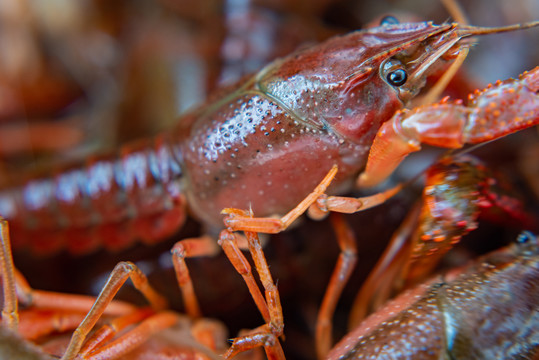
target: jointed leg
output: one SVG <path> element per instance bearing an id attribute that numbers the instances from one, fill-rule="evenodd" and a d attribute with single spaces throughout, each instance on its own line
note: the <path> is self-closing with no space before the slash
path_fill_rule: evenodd
<path id="1" fill-rule="evenodd" d="M 2 321 L 12 330 L 16 330 L 18 319 L 18 301 L 21 301 L 26 306 L 33 306 L 38 308 L 61 309 L 67 312 L 81 312 L 86 313 L 92 306 L 95 301 L 95 298 L 88 296 L 69 294 L 65 294 L 31 289 L 29 285 L 24 277 L 18 272 L 13 263 L 10 245 L 8 222 L 0 218 L 0 240 L 1 244 L 0 253 L 0 266 L 2 271 L 4 298 L 4 304 L 2 312 Z M 127 314 L 135 309 L 132 305 L 118 301 L 112 301 L 106 308 L 104 312 L 107 315 L 118 315 Z M 60 319 L 63 315 L 58 315 L 58 321 L 65 324 L 65 321 Z M 74 316 L 67 315 L 70 319 Z"/>
<path id="2" fill-rule="evenodd" d="M 229 358 L 240 352 L 248 350 L 256 347 L 263 346 L 269 359 L 280 359 L 284 360 L 284 354 L 278 339 L 282 335 L 284 325 L 282 311 L 279 294 L 270 272 L 257 234 L 253 232 L 245 232 L 248 243 L 249 250 L 253 259 L 256 268 L 265 291 L 265 300 L 261 296 L 260 291 L 252 278 L 250 267 L 247 261 L 235 243 L 234 234 L 226 230 L 221 233 L 219 242 L 227 255 L 237 270 L 245 279 L 257 305 L 267 324 L 254 330 L 247 335 L 235 339 L 229 350 L 225 355 L 225 358 Z"/>
<path id="3" fill-rule="evenodd" d="M 337 173 L 337 168 L 335 165 L 312 193 L 311 193 L 287 214 L 280 218 L 257 218 L 246 215 L 243 211 L 231 208 L 224 209 L 221 213 L 226 215 L 224 221 L 225 225 L 231 231 L 247 231 L 272 234 L 278 233 L 286 229 L 301 215 L 308 210 L 311 217 L 320 218 L 329 212 L 352 213 L 365 210 L 381 204 L 393 196 L 401 190 L 402 185 L 398 185 L 383 192 L 370 196 L 358 198 L 331 196 L 328 196 L 324 193 Z"/>
<path id="4" fill-rule="evenodd" d="M 64 356 L 62 358 L 63 360 L 72 359 L 78 354 L 88 334 L 102 315 L 105 309 L 115 295 L 129 276 L 134 285 L 148 300 L 154 309 L 158 310 L 163 309 L 166 305 L 166 300 L 154 291 L 150 286 L 144 274 L 133 264 L 129 262 L 120 262 L 113 270 L 108 280 L 95 302 L 92 308 L 77 329 L 75 330 Z"/>
<path id="5" fill-rule="evenodd" d="M 16 293 L 15 273 L 10 244 L 8 222 L 4 219 L 0 217 L 0 265 L 2 273 L 2 277 L 4 298 L 4 305 L 2 311 L 2 321 L 7 327 L 15 332 L 18 325 L 18 305 Z"/>
<path id="6" fill-rule="evenodd" d="M 258 286 L 253 276 L 250 264 L 241 251 L 237 243 L 236 234 L 230 232 L 225 230 L 220 233 L 218 244 L 222 247 L 225 254 L 238 273 L 242 276 L 257 307 L 266 323 L 270 323 L 270 314 L 267 303 Z"/>
<path id="7" fill-rule="evenodd" d="M 420 209 L 419 204 L 411 210 L 409 214 L 394 234 L 389 244 L 371 272 L 363 284 L 355 299 L 351 312 L 349 323 L 349 329 L 356 328 L 359 324 L 369 313 L 373 312 L 388 299 L 395 284 L 395 280 L 399 277 L 399 272 L 403 270 L 410 253 L 410 238 L 417 225 Z"/>
<path id="8" fill-rule="evenodd" d="M 178 319 L 178 314 L 168 311 L 164 311 L 153 315 L 141 321 L 136 327 L 124 334 L 119 338 L 108 344 L 93 349 L 93 351 L 79 355 L 81 357 L 87 359 L 96 359 L 119 358 L 148 340 L 151 336 L 157 332 L 170 327 L 177 323 Z M 128 319 L 125 324 L 117 324 L 119 328 L 114 328 L 113 332 L 117 332 L 122 328 L 139 320 L 137 319 Z M 115 335 L 112 333 L 109 335 Z M 119 320 L 124 320 L 120 318 Z M 100 345 L 96 343 L 95 345 Z"/>
<path id="9" fill-rule="evenodd" d="M 128 314 L 111 320 L 104 325 L 88 338 L 84 345 L 80 350 L 78 357 L 85 358 L 91 353 L 95 351 L 102 351 L 102 347 L 106 342 L 114 337 L 118 333 L 128 326 L 139 323 L 150 316 L 154 315 L 154 311 L 148 308 L 144 308 L 142 309 L 138 309 Z"/>
<path id="10" fill-rule="evenodd" d="M 87 313 L 92 307 L 95 301 L 95 297 L 83 295 L 61 293 L 39 290 L 31 288 L 27 281 L 19 271 L 15 268 L 15 280 L 17 296 L 18 300 L 27 307 L 31 306 L 37 308 L 60 309 L 73 312 Z M 125 302 L 117 300 L 112 300 L 104 310 L 103 315 L 116 316 L 120 316 L 125 315 L 135 310 L 135 306 Z"/>
<path id="11" fill-rule="evenodd" d="M 171 250 L 173 263 L 175 269 L 176 275 L 186 309 L 187 314 L 193 319 L 201 317 L 201 313 L 187 265 L 186 266 L 185 258 L 204 256 L 213 256 L 220 250 L 214 239 L 209 236 L 203 236 L 198 238 L 185 239 L 176 243 Z"/>
<path id="12" fill-rule="evenodd" d="M 276 335 L 276 338 L 282 335 L 284 325 L 283 322 L 283 317 L 279 293 L 276 285 L 273 280 L 257 233 L 247 232 L 245 234 L 248 241 L 250 253 L 252 257 L 260 279 L 265 291 L 265 296 L 268 307 L 270 320 L 268 326 L 272 333 Z"/>
<path id="13" fill-rule="evenodd" d="M 251 331 L 251 332 L 246 335 L 235 338 L 232 345 L 224 356 L 225 359 L 229 359 L 241 352 L 256 348 L 262 346 L 264 349 L 269 360 L 284 360 L 285 358 L 284 353 L 280 344 L 277 336 L 274 335 L 267 324 Z"/>
<path id="14" fill-rule="evenodd" d="M 332 345 L 332 320 L 336 305 L 342 293 L 344 287 L 348 281 L 355 266 L 357 261 L 357 249 L 354 235 L 342 216 L 336 213 L 331 213 L 330 219 L 337 236 L 337 240 L 341 251 L 336 265 L 330 281 L 326 290 L 318 315 L 316 327 L 316 337 L 315 335 L 317 355 L 319 359 L 325 358 Z"/>
<path id="15" fill-rule="evenodd" d="M 221 244 L 237 270 L 243 275 L 250 274 L 250 268 L 247 262 L 237 247 L 234 251 L 235 255 L 228 255 L 233 252 L 229 250 L 223 244 L 233 243 L 233 241 L 225 240 L 233 236 L 231 231 L 244 230 L 246 234 L 258 232 L 267 233 L 276 233 L 286 229 L 290 224 L 308 209 L 310 217 L 319 218 L 324 217 L 330 212 L 354 213 L 381 204 L 394 195 L 401 189 L 401 185 L 375 195 L 361 198 L 355 198 L 328 196 L 324 193 L 336 174 L 337 168 L 334 166 L 313 192 L 306 197 L 298 206 L 280 219 L 270 218 L 253 218 L 251 213 L 229 208 L 222 211 L 227 215 L 224 222 L 228 229 L 221 236 Z M 331 346 L 331 320 L 340 294 L 352 271 L 356 261 L 356 252 L 355 241 L 342 219 L 335 214 L 332 220 L 337 232 L 337 237 L 342 251 L 320 311 L 316 329 L 317 347 L 318 354 L 321 359 L 329 350 Z M 254 346 L 259 346 L 263 340 L 268 341 L 266 337 L 257 334 L 258 338 L 251 336 L 244 338 L 236 339 L 227 355 L 230 356 L 235 353 Z M 273 321 L 271 314 L 272 308 L 278 309 L 267 302 L 270 310 L 270 321 L 264 314 L 266 307 L 258 294 L 258 289 L 252 280 L 246 278 L 247 283 L 254 298 L 270 329 L 263 331 L 277 333 L 271 329 Z M 257 270 L 262 278 L 268 265 L 258 264 L 251 246 L 253 240 L 249 240 L 250 249 L 256 264 Z M 266 290 L 266 299 L 273 295 Z M 267 275 L 270 280 L 268 286 L 273 283 L 268 271 Z M 282 318 L 279 318 L 280 323 L 282 327 Z M 248 239 L 254 235 L 247 235 Z"/>
<path id="16" fill-rule="evenodd" d="M 2 319 L 11 330 L 16 331 L 18 319 L 18 298 L 21 298 L 25 305 L 33 307 L 37 310 L 29 313 L 38 317 L 31 326 L 39 328 L 37 334 L 41 334 L 56 330 L 66 330 L 72 328 L 75 320 L 80 321 L 80 314 L 88 313 L 74 333 L 63 359 L 71 359 L 78 355 L 85 356 L 79 352 L 86 337 L 97 321 L 104 314 L 115 315 L 124 314 L 124 316 L 113 320 L 110 326 L 104 328 L 95 335 L 85 349 L 85 353 L 90 352 L 127 325 L 137 323 L 142 319 L 151 315 L 153 311 L 143 310 L 135 310 L 133 306 L 111 300 L 129 276 L 137 289 L 148 299 L 154 309 L 163 309 L 166 305 L 166 301 L 150 287 L 146 278 L 134 264 L 126 262 L 119 263 L 112 272 L 107 283 L 104 287 L 97 299 L 86 296 L 56 293 L 32 289 L 21 274 L 14 267 L 11 253 L 7 222 L 0 218 L 0 234 L 1 238 L 0 257 L 0 265 L 2 272 L 4 295 L 4 305 L 2 313 Z M 114 342 L 99 349 L 99 353 L 121 351 L 126 352 L 132 349 L 158 330 L 173 325 L 177 316 L 166 312 L 155 315 L 139 324 L 133 330 Z M 37 311 L 41 308 L 59 310 L 48 314 Z"/>

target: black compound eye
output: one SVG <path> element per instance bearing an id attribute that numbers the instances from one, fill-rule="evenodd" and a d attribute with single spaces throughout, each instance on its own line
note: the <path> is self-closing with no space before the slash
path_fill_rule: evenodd
<path id="1" fill-rule="evenodd" d="M 380 26 L 392 25 L 396 25 L 400 23 L 399 22 L 397 18 L 393 16 L 389 15 L 387 15 L 382 18 L 380 22 Z"/>
<path id="2" fill-rule="evenodd" d="M 389 84 L 397 87 L 401 86 L 405 84 L 407 80 L 407 74 L 405 70 L 401 68 L 392 71 L 387 74 L 386 79 Z"/>
<path id="3" fill-rule="evenodd" d="M 536 236 L 528 231 L 524 231 L 520 233 L 516 240 L 517 248 L 515 253 L 519 256 L 535 256 L 539 255 L 539 248 Z"/>
<path id="4" fill-rule="evenodd" d="M 380 73 L 382 78 L 384 78 L 386 82 L 392 86 L 396 87 L 400 87 L 406 83 L 408 77 L 405 66 L 399 59 L 395 58 L 390 58 L 381 65 Z"/>
<path id="5" fill-rule="evenodd" d="M 529 231 L 524 231 L 520 233 L 517 238 L 516 241 L 518 244 L 525 244 L 533 242 L 535 240 L 535 236 Z"/>

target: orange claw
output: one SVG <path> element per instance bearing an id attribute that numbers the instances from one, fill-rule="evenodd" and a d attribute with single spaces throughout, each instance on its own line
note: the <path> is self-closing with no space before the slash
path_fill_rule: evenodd
<path id="1" fill-rule="evenodd" d="M 539 124 L 539 66 L 519 76 L 517 80 L 512 79 L 501 81 L 469 96 L 468 106 L 462 105 L 461 101 L 450 103 L 445 99 L 438 103 L 420 107 L 416 109 L 399 111 L 387 122 L 382 125 L 371 148 L 365 171 L 359 176 L 358 186 L 372 186 L 385 180 L 409 153 L 420 150 L 422 143 L 447 148 L 460 148 L 467 144 L 476 144 L 496 139 L 525 128 Z"/>

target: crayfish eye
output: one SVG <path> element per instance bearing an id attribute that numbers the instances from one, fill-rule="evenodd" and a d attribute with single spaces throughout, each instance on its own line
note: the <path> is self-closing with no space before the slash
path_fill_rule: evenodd
<path id="1" fill-rule="evenodd" d="M 407 74 L 405 70 L 403 69 L 396 69 L 396 70 L 389 72 L 386 78 L 388 82 L 390 85 L 399 87 L 405 84 L 407 79 Z"/>
<path id="2" fill-rule="evenodd" d="M 399 22 L 397 18 L 393 16 L 389 15 L 385 16 L 380 20 L 380 26 L 395 25 L 399 24 Z"/>
<path id="3" fill-rule="evenodd" d="M 535 236 L 529 231 L 524 231 L 520 233 L 517 238 L 516 241 L 518 244 L 526 244 L 535 241 Z"/>
<path id="4" fill-rule="evenodd" d="M 520 233 L 516 240 L 517 245 L 517 253 L 521 255 L 537 255 L 539 251 L 537 244 L 537 239 L 535 235 L 528 231 L 524 231 Z"/>
<path id="5" fill-rule="evenodd" d="M 399 87 L 405 84 L 407 80 L 407 73 L 403 64 L 399 60 L 395 59 L 390 59 L 384 63 L 381 68 L 381 74 L 384 79 L 392 86 Z"/>

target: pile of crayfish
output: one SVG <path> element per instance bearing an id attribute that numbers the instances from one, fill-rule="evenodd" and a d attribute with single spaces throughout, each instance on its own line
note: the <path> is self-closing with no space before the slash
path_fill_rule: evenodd
<path id="1" fill-rule="evenodd" d="M 463 95 L 458 83 L 466 83 L 461 66 L 475 40 L 504 33 L 537 33 L 539 21 L 496 27 L 471 26 L 456 13 L 457 22 L 402 22 L 389 15 L 366 29 L 332 36 L 315 45 L 304 46 L 269 62 L 266 58 L 245 76 L 229 57 L 224 77 L 234 74 L 239 78 L 219 87 L 200 105 L 184 112 L 171 128 L 141 140 L 130 140 L 116 150 L 34 173 L 0 189 L 1 270 L 3 294 L 0 358 L 124 359 L 207 358 L 283 359 L 299 356 L 323 359 L 448 358 L 454 359 L 539 358 L 539 256 L 537 204 L 536 127 L 539 122 L 539 67 L 522 69 L 521 74 Z M 89 35 L 89 48 L 106 54 L 99 64 L 89 58 L 76 69 L 78 52 L 65 52 L 62 45 L 37 59 L 36 78 L 56 91 L 49 102 L 32 92 L 20 68 L 0 68 L 0 90 L 7 94 L 0 106 L 0 118 L 8 122 L 22 116 L 28 106 L 28 119 L 54 114 L 68 118 L 53 124 L 30 121 L 27 130 L 37 151 L 48 154 L 85 142 L 84 126 L 76 121 L 77 110 L 105 119 L 120 114 L 120 100 L 95 89 L 107 82 L 107 76 L 88 76 L 95 70 L 114 72 L 114 50 L 95 31 L 77 29 L 82 33 L 65 34 L 66 46 L 75 44 L 80 34 Z M 94 295 L 75 295 L 73 289 L 48 291 L 30 287 L 36 277 L 16 269 L 29 259 L 66 255 L 98 259 L 105 250 L 136 262 L 121 261 L 109 254 L 116 266 Z M 229 336 L 222 322 L 204 317 L 206 292 L 215 291 L 209 280 L 197 278 L 197 271 L 207 271 L 192 258 L 213 256 L 204 261 L 211 264 L 222 248 L 226 265 L 212 281 L 228 283 L 226 272 L 242 281 L 227 290 L 248 289 L 233 309 L 239 327 L 251 328 Z M 302 355 L 293 352 L 296 329 L 287 333 L 291 297 L 302 297 L 300 284 L 287 285 L 287 276 L 294 281 L 325 283 L 322 301 L 313 308 L 298 305 L 298 319 L 316 312 L 318 317 L 305 326 L 316 343 Z M 484 221 L 495 223 L 516 241 L 474 261 L 454 246 L 481 231 Z M 354 269 L 362 260 L 363 242 L 377 242 L 387 246 L 352 302 L 346 293 L 349 280 L 356 283 Z M 322 267 L 302 272 L 303 255 L 288 256 L 288 269 L 275 254 L 292 246 L 289 241 L 311 242 L 325 253 Z M 524 172 L 523 178 L 504 174 L 502 165 L 494 169 L 492 154 L 510 147 L 513 138 L 530 144 L 509 168 Z M 163 296 L 164 287 L 144 274 L 153 260 L 168 264 L 175 274 L 173 299 Z M 24 18 L 28 27 L 44 28 L 43 37 L 58 35 L 70 22 L 52 24 L 44 13 L 43 18 Z M 128 248 L 137 245 L 141 249 L 171 249 L 166 259 L 137 261 Z M 141 305 L 114 299 L 128 278 L 142 295 Z M 39 36 L 26 36 L 22 25 L 12 31 L 30 54 L 47 42 Z M 351 308 L 347 335 L 335 345 L 334 336 L 343 337 L 343 326 L 332 327 L 344 301 Z M 28 157 L 26 146 L 5 140 L 2 156 Z M 162 243 L 190 225 L 189 217 L 201 223 L 201 231 Z M 307 228 L 298 225 L 303 214 L 335 231 L 312 231 L 319 226 L 307 219 Z M 0 14 L 10 20 L 23 15 L 20 7 Z M 244 308 L 251 307 L 261 314 L 239 317 Z M 223 52 L 238 49 L 237 42 L 223 43 Z M 419 150 L 430 158 L 426 167 L 415 155 Z M 463 257 L 455 270 L 443 265 L 459 257 Z M 332 239 L 336 238 L 340 253 L 331 255 Z M 147 110 L 163 118 L 171 117 L 168 111 Z M 185 315 L 169 309 L 181 301 Z M 39 269 L 43 276 L 55 281 L 55 273 Z M 460 98 L 440 97 L 443 91 L 455 92 Z M 23 131 L 16 124 L 9 134 L 14 138 Z M 237 295 L 215 296 L 217 303 Z M 337 262 L 331 274 L 328 257 Z M 507 185 L 519 181 L 524 189 Z M 376 223 L 387 224 L 387 229 L 377 229 Z M 90 111 L 94 104 L 107 105 Z"/>

